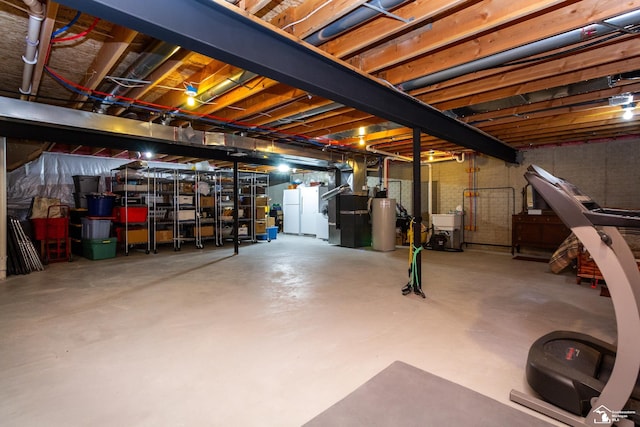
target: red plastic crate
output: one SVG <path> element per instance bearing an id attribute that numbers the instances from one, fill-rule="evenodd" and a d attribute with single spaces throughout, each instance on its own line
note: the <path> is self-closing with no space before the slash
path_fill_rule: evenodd
<path id="1" fill-rule="evenodd" d="M 120 223 L 142 223 L 147 221 L 147 217 L 148 209 L 146 206 L 137 206 L 135 207 L 114 207 L 112 216 L 115 218 L 114 221 Z"/>
<path id="2" fill-rule="evenodd" d="M 39 240 L 62 239 L 67 237 L 69 220 L 68 218 L 32 218 L 31 220 L 33 228 L 34 239 Z"/>

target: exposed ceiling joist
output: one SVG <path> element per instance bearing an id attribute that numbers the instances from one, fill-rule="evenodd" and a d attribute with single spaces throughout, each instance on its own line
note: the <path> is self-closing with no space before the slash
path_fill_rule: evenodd
<path id="1" fill-rule="evenodd" d="M 172 0 L 156 0 L 152 9 L 143 3 L 126 0 L 62 0 L 60 3 L 108 20 L 115 23 L 254 72 L 262 75 L 400 124 L 512 163 L 517 162 L 517 151 L 495 138 L 450 117 L 439 111 L 373 79 L 369 76 L 290 36 L 284 32 L 268 26 L 254 17 L 240 13 L 238 9 L 223 2 L 194 1 L 181 4 L 178 9 Z"/>

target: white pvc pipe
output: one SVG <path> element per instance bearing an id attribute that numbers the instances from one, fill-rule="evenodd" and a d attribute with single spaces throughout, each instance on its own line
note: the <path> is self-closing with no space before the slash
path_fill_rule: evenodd
<path id="1" fill-rule="evenodd" d="M 33 71 L 38 59 L 38 48 L 40 36 L 41 25 L 44 18 L 44 5 L 36 0 L 23 0 L 26 5 L 30 7 L 25 53 L 22 57 L 24 63 L 22 84 L 19 90 L 23 95 L 27 95 L 31 94 Z"/>

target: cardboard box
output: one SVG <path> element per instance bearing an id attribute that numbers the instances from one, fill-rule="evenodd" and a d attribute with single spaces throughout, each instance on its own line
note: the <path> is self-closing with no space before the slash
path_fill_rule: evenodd
<path id="1" fill-rule="evenodd" d="M 261 220 L 266 219 L 268 212 L 268 207 L 266 206 L 258 206 L 256 207 L 255 218 L 257 220 Z"/>
<path id="2" fill-rule="evenodd" d="M 201 226 L 201 236 L 204 237 L 210 237 L 214 236 L 214 232 L 215 230 L 213 225 L 204 225 L 206 226 Z"/>
<path id="3" fill-rule="evenodd" d="M 144 192 L 148 191 L 148 185 L 120 184 L 115 184 L 112 191 L 117 192 L 115 191 L 140 192 Z"/>
<path id="4" fill-rule="evenodd" d="M 275 222 L 276 218 L 272 217 L 268 217 L 267 220 L 267 225 L 268 227 L 272 227 L 275 226 Z"/>
<path id="5" fill-rule="evenodd" d="M 215 206 L 215 198 L 212 196 L 201 196 L 200 199 L 200 207 L 206 208 Z"/>
<path id="6" fill-rule="evenodd" d="M 266 234 L 267 230 L 266 231 L 267 226 L 266 221 L 256 221 L 255 226 L 255 230 L 256 234 Z"/>
<path id="7" fill-rule="evenodd" d="M 245 226 L 243 226 L 238 228 L 238 236 L 248 236 L 248 228 Z"/>
<path id="8" fill-rule="evenodd" d="M 186 195 L 188 196 L 183 195 L 179 195 L 178 198 L 177 203 L 180 205 L 192 205 L 194 201 L 194 196 Z"/>
<path id="9" fill-rule="evenodd" d="M 126 238 L 126 242 L 129 244 L 146 243 L 148 240 L 148 228 L 130 229 L 126 230 L 125 228 L 119 227 L 116 230 L 117 241 L 120 243 L 125 243 L 125 236 Z"/>
<path id="10" fill-rule="evenodd" d="M 177 215 L 177 219 L 180 221 L 188 221 L 195 220 L 195 210 L 190 209 L 188 210 L 179 210 Z M 176 218 L 176 211 L 169 211 L 169 216 L 168 214 L 169 219 L 173 219 L 172 220 Z"/>
<path id="11" fill-rule="evenodd" d="M 171 230 L 157 230 L 155 234 L 155 241 L 158 242 L 171 242 L 173 239 L 173 231 Z"/>
<path id="12" fill-rule="evenodd" d="M 255 205 L 258 206 L 268 206 L 268 197 L 266 196 L 256 196 L 255 201 Z"/>

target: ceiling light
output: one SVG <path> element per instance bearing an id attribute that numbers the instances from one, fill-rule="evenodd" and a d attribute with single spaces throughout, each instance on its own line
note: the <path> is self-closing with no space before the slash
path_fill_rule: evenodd
<path id="1" fill-rule="evenodd" d="M 622 118 L 625 120 L 630 120 L 634 117 L 633 110 L 634 109 L 636 104 L 634 103 L 630 103 L 632 104 L 627 104 L 622 107 L 624 111 Z"/>
<path id="2" fill-rule="evenodd" d="M 284 164 L 280 164 L 278 167 L 278 171 L 282 173 L 284 173 L 289 172 L 290 168 L 288 165 Z"/>
<path id="3" fill-rule="evenodd" d="M 612 106 L 617 106 L 630 104 L 632 103 L 634 98 L 632 94 L 626 93 L 628 94 L 624 94 L 613 96 L 609 99 L 609 105 Z"/>
<path id="4" fill-rule="evenodd" d="M 197 96 L 197 91 L 195 87 L 191 85 L 187 85 L 185 92 L 185 95 L 187 95 L 187 105 L 190 106 L 194 106 L 196 102 L 195 99 L 196 94 Z"/>
<path id="5" fill-rule="evenodd" d="M 144 153 L 145 158 L 150 159 L 153 157 L 153 153 L 147 151 L 147 152 Z"/>

